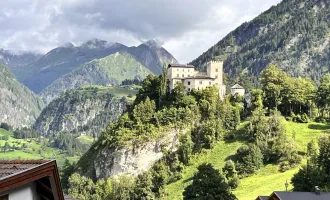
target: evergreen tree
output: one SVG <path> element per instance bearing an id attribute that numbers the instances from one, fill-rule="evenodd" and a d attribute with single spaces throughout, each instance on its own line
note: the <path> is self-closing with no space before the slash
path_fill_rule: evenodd
<path id="1" fill-rule="evenodd" d="M 219 171 L 214 168 L 211 164 L 203 164 L 198 167 L 198 172 L 194 175 L 192 184 L 186 187 L 183 193 L 184 200 L 193 200 L 191 199 L 198 200 L 236 200 L 237 198 L 230 192 L 229 187 L 225 180 L 225 178 L 221 175 Z"/>

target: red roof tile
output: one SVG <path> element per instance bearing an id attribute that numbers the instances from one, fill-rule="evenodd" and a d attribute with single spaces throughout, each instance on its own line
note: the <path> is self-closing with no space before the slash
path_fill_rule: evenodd
<path id="1" fill-rule="evenodd" d="M 50 162 L 46 160 L 0 160 L 0 179 L 3 179 L 7 177 L 8 176 L 36 167 L 48 162 Z"/>

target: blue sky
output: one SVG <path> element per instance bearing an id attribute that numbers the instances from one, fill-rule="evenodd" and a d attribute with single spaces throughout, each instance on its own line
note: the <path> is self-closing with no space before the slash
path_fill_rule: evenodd
<path id="1" fill-rule="evenodd" d="M 58 46 L 68 42 L 78 45 L 92 38 L 97 38 L 109 41 L 122 43 L 129 46 L 136 45 L 150 39 L 156 39 L 182 63 L 189 62 L 197 57 L 242 23 L 250 20 L 277 3 L 281 0 L 124 0 L 7 0 L 0 0 L 0 25 L 1 29 L 0 40 L 0 47 L 15 51 L 36 51 L 44 53 Z"/>

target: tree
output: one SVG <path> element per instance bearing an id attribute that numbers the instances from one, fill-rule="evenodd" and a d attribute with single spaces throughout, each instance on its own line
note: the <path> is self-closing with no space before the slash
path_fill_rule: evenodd
<path id="1" fill-rule="evenodd" d="M 65 159 L 65 161 L 63 165 L 60 169 L 61 184 L 63 189 L 66 194 L 69 186 L 68 183 L 69 183 L 68 181 L 69 177 L 73 174 L 74 170 L 74 164 L 71 164 L 68 159 Z"/>
<path id="2" fill-rule="evenodd" d="M 252 110 L 256 109 L 257 108 L 263 108 L 263 91 L 259 89 L 255 89 L 251 91 L 251 96 Z"/>
<path id="3" fill-rule="evenodd" d="M 180 136 L 180 142 L 181 144 L 178 150 L 179 158 L 179 159 L 183 164 L 188 165 L 190 160 L 190 156 L 192 152 L 193 148 L 193 143 L 191 137 L 189 133 L 187 133 L 185 134 Z"/>
<path id="4" fill-rule="evenodd" d="M 143 123 L 149 122 L 154 115 L 156 111 L 156 106 L 154 101 L 149 99 L 149 97 L 146 97 L 146 100 L 142 102 L 141 102 L 134 107 L 133 113 L 134 119 Z"/>
<path id="5" fill-rule="evenodd" d="M 325 112 L 329 106 L 330 104 L 330 74 L 328 73 L 323 76 L 321 80 L 320 85 L 317 90 L 316 95 L 316 103 L 318 107 L 321 112 L 321 116 L 324 117 Z"/>
<path id="6" fill-rule="evenodd" d="M 5 154 L 8 150 L 10 150 L 11 147 L 7 141 L 6 140 L 4 147 L 3 145 L 3 150 Z"/>
<path id="7" fill-rule="evenodd" d="M 112 181 L 112 186 L 113 190 L 112 197 L 111 199 L 116 200 L 131 200 L 134 195 L 135 181 L 134 177 L 126 175 L 121 175 L 117 177 L 115 177 Z"/>
<path id="8" fill-rule="evenodd" d="M 286 73 L 279 69 L 276 65 L 272 64 L 269 64 L 261 73 L 261 82 L 262 88 L 264 92 L 264 103 L 268 108 L 269 109 L 273 109 L 275 108 L 277 110 L 279 104 L 281 104 L 283 96 L 282 91 L 283 93 L 284 85 L 285 80 L 286 82 L 287 75 Z"/>
<path id="9" fill-rule="evenodd" d="M 184 200 L 192 200 L 190 199 L 199 200 L 236 200 L 237 198 L 230 192 L 228 184 L 226 183 L 225 178 L 221 175 L 219 171 L 214 168 L 211 164 L 203 164 L 198 167 L 198 172 L 194 175 L 192 184 L 186 187 L 183 193 Z"/>
<path id="10" fill-rule="evenodd" d="M 95 192 L 98 198 L 100 198 L 100 200 L 106 200 L 111 198 L 113 194 L 112 191 L 112 182 L 110 178 L 106 179 L 102 179 L 98 181 L 97 182 L 95 185 Z"/>
<path id="11" fill-rule="evenodd" d="M 142 87 L 139 91 L 134 102 L 134 105 L 136 105 L 143 101 L 145 101 L 147 97 L 151 100 L 154 100 L 155 102 L 159 102 L 160 94 L 160 92 L 164 92 L 163 91 L 161 88 L 161 82 L 160 78 L 154 75 L 150 74 L 143 80 Z"/>
<path id="12" fill-rule="evenodd" d="M 152 178 L 151 174 L 149 172 L 145 172 L 143 173 L 138 175 L 137 179 L 136 180 L 136 184 L 134 192 L 134 196 L 136 200 L 150 200 L 155 198 L 153 193 L 152 190 L 153 187 Z"/>
<path id="13" fill-rule="evenodd" d="M 247 146 L 248 145 L 243 145 L 238 149 L 236 154 L 237 160 L 236 168 L 238 172 L 238 174 L 242 176 L 246 176 L 254 173 L 258 170 L 263 166 L 263 156 L 259 147 L 255 145 L 251 145 Z"/>
<path id="14" fill-rule="evenodd" d="M 81 177 L 78 173 L 74 173 L 69 177 L 68 182 L 69 187 L 68 192 L 69 195 L 80 200 L 87 200 L 94 199 L 95 190 L 95 186 L 92 180 L 86 177 L 82 176 Z"/>

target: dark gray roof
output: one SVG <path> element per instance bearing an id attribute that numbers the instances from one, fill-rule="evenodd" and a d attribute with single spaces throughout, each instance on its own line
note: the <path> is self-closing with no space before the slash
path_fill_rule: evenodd
<path id="1" fill-rule="evenodd" d="M 170 64 L 169 63 L 168 68 L 173 67 L 190 68 L 196 68 L 192 65 L 180 64 Z"/>
<path id="2" fill-rule="evenodd" d="M 279 200 L 329 200 L 330 198 L 330 193 L 325 192 L 321 192 L 318 196 L 316 193 L 312 192 L 274 192 L 275 195 L 281 199 Z"/>
<path id="3" fill-rule="evenodd" d="M 269 196 L 260 196 L 256 199 L 259 200 L 268 200 Z"/>

